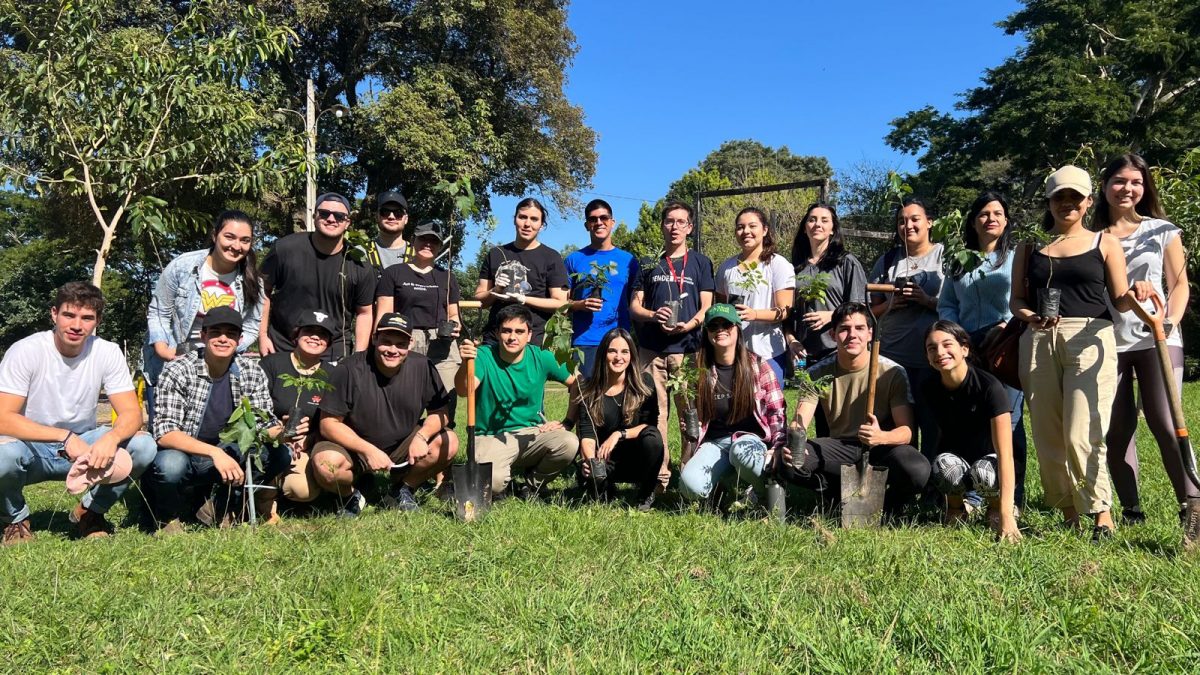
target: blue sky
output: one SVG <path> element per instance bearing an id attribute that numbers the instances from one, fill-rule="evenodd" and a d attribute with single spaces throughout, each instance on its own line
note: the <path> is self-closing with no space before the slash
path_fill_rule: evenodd
<path id="1" fill-rule="evenodd" d="M 838 172 L 865 160 L 912 170 L 916 161 L 892 151 L 882 141 L 891 120 L 926 104 L 950 111 L 958 94 L 977 85 L 986 68 L 996 66 L 1022 46 L 1021 36 L 1007 36 L 994 25 L 1020 7 L 1013 0 L 876 2 L 770 2 L 758 0 L 681 2 L 577 0 L 570 7 L 569 21 L 580 49 L 568 74 L 567 97 L 585 110 L 587 123 L 598 133 L 598 161 L 592 186 L 580 199 L 604 196 L 614 207 L 616 218 L 634 224 L 641 201 L 661 198 L 669 185 L 726 140 L 752 139 L 802 155 L 824 155 Z M 541 241 L 555 248 L 587 242 L 580 215 L 552 213 Z M 511 214 L 518 198 L 494 197 L 497 243 L 512 240 Z"/>

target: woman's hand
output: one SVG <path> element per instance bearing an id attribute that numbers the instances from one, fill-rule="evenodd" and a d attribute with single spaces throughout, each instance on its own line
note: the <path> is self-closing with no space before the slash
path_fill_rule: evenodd
<path id="1" fill-rule="evenodd" d="M 1138 303 L 1145 302 L 1151 298 L 1157 291 L 1150 282 L 1143 280 L 1133 282 L 1130 291 Z"/>
<path id="2" fill-rule="evenodd" d="M 744 322 L 748 322 L 756 320 L 756 311 L 745 304 L 737 304 L 735 308 L 740 319 Z"/>
<path id="3" fill-rule="evenodd" d="M 1015 517 L 1011 514 L 1001 516 L 998 531 L 998 537 L 999 541 L 1007 543 L 1018 543 L 1022 538 Z"/>
<path id="4" fill-rule="evenodd" d="M 597 457 L 603 461 L 607 462 L 611 453 L 617 444 L 621 440 L 621 436 L 618 432 L 614 432 L 600 445 L 597 451 Z"/>
<path id="5" fill-rule="evenodd" d="M 812 311 L 803 315 L 802 319 L 811 331 L 820 331 L 830 323 L 833 311 Z"/>
<path id="6" fill-rule="evenodd" d="M 168 346 L 166 342 L 160 342 L 162 341 L 153 343 L 154 352 L 159 358 L 165 362 L 169 362 L 175 359 L 177 355 L 175 347 Z"/>
<path id="7" fill-rule="evenodd" d="M 907 302 L 913 302 L 928 307 L 931 303 L 931 297 L 926 293 L 921 285 L 915 282 L 910 281 L 909 283 L 905 284 L 903 288 L 897 291 L 897 294 Z"/>

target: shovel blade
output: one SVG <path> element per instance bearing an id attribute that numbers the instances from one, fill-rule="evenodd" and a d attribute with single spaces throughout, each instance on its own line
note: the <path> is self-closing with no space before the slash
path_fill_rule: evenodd
<path id="1" fill-rule="evenodd" d="M 455 517 L 461 522 L 475 522 L 481 520 L 489 510 L 492 500 L 492 463 L 468 463 L 452 467 L 452 472 L 455 494 Z"/>
<path id="2" fill-rule="evenodd" d="M 887 467 L 877 467 L 868 465 L 861 469 L 856 465 L 846 465 L 841 467 L 841 524 L 843 528 L 879 527 L 881 523 L 888 471 Z"/>
<path id="3" fill-rule="evenodd" d="M 1187 498 L 1184 513 L 1182 546 L 1184 551 L 1188 553 L 1194 552 L 1200 548 L 1200 498 Z"/>

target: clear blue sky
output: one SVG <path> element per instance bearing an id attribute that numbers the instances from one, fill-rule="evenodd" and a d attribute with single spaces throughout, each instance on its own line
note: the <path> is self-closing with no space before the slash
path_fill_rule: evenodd
<path id="1" fill-rule="evenodd" d="M 958 94 L 977 85 L 985 69 L 998 65 L 1022 45 L 1021 36 L 1007 36 L 994 25 L 1020 7 L 1014 0 L 884 2 L 873 0 L 824 3 L 762 0 L 671 2 L 576 0 L 570 7 L 569 22 L 580 48 L 568 75 L 568 98 L 584 109 L 587 123 L 598 133 L 598 161 L 592 186 L 580 199 L 604 196 L 614 207 L 616 219 L 635 224 L 640 203 L 661 198 L 670 184 L 726 140 L 753 139 L 773 147 L 786 146 L 797 155 L 824 155 L 838 172 L 865 160 L 912 170 L 916 161 L 892 151 L 882 141 L 891 120 L 926 104 L 950 111 Z M 579 214 L 552 214 L 541 241 L 555 248 L 587 242 Z M 496 243 L 513 239 L 511 215 L 518 198 L 499 197 L 492 199 L 497 222 Z M 474 241 L 465 258 L 473 259 Z"/>

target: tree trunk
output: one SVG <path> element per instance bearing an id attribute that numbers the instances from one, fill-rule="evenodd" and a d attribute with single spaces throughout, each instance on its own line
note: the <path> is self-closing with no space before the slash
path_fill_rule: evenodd
<path id="1" fill-rule="evenodd" d="M 111 225 L 102 227 L 104 234 L 101 244 L 98 250 L 92 279 L 92 283 L 98 288 L 100 287 L 103 274 L 105 270 L 107 256 L 109 255 L 115 235 L 117 224 L 115 220 Z"/>

